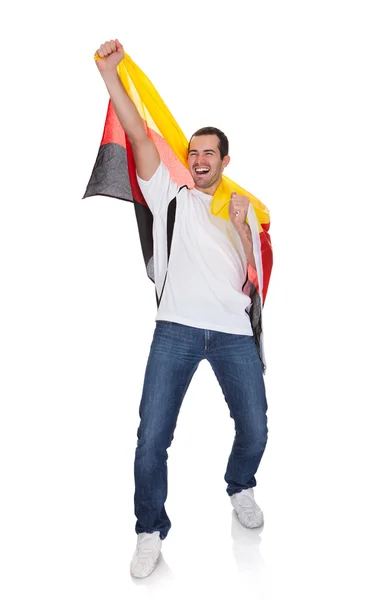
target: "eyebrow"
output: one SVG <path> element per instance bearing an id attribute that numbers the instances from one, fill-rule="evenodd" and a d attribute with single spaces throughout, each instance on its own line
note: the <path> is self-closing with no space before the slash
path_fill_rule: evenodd
<path id="1" fill-rule="evenodd" d="M 215 150 L 213 149 L 206 149 L 202 151 L 205 152 L 211 152 L 215 153 Z M 192 153 L 198 152 L 198 150 L 192 149 L 193 150 L 189 150 L 189 154 Z"/>

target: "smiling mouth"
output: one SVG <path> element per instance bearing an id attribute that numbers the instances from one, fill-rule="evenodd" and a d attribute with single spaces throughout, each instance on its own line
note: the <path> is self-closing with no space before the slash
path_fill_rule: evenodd
<path id="1" fill-rule="evenodd" d="M 210 169 L 208 168 L 195 168 L 194 170 L 197 175 L 204 175 L 208 173 L 209 173 Z"/>

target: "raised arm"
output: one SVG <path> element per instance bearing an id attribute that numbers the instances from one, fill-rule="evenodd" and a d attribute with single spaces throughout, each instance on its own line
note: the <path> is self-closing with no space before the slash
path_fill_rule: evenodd
<path id="1" fill-rule="evenodd" d="M 97 53 L 102 59 L 95 62 L 108 90 L 116 114 L 131 143 L 136 165 L 137 173 L 140 178 L 147 181 L 154 175 L 160 163 L 160 157 L 154 144 L 147 135 L 143 122 L 134 104 L 126 92 L 120 80 L 117 70 L 117 66 L 124 56 L 124 50 L 118 39 L 103 43 L 97 51 Z"/>

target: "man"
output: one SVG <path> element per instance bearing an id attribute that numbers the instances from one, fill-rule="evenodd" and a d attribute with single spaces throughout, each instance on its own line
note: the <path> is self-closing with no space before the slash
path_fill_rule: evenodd
<path id="1" fill-rule="evenodd" d="M 172 180 L 145 128 L 137 110 L 120 81 L 116 67 L 124 56 L 124 49 L 117 39 L 101 44 L 97 52 L 100 58 L 96 63 L 109 92 L 115 112 L 132 145 L 139 186 L 153 215 L 155 254 L 155 278 L 162 281 L 155 331 L 147 365 L 139 413 L 140 421 L 135 461 L 135 503 L 137 546 L 131 564 L 131 575 L 144 578 L 154 570 L 160 553 L 161 546 L 171 526 L 164 504 L 167 496 L 167 450 L 171 443 L 183 398 L 200 361 L 205 359 L 209 361 L 221 386 L 235 424 L 236 434 L 226 471 L 227 492 L 242 524 L 247 527 L 260 527 L 263 523 L 263 514 L 254 499 L 255 476 L 267 442 L 267 406 L 261 359 L 254 338 L 247 309 L 251 300 L 243 291 L 247 276 L 248 262 L 256 269 L 250 228 L 246 220 L 251 208 L 248 198 L 233 193 L 229 206 L 230 221 L 212 215 L 210 209 L 212 198 L 222 180 L 223 171 L 230 161 L 227 137 L 217 128 L 204 128 L 196 132 L 189 141 L 188 166 L 195 185 L 191 190 L 185 186 L 179 189 Z M 177 198 L 174 233 L 170 242 L 170 263 L 159 260 L 168 253 L 165 220 L 172 199 Z"/>

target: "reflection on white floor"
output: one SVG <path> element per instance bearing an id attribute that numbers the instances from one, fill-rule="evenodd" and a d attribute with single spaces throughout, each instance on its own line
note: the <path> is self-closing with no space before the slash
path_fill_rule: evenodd
<path id="1" fill-rule="evenodd" d="M 239 573 L 243 574 L 258 575 L 265 571 L 266 565 L 260 550 L 261 536 L 265 526 L 265 522 L 262 527 L 254 529 L 244 528 L 239 521 L 234 510 L 232 510 L 231 519 L 231 527 L 232 547 L 233 553 Z"/>

